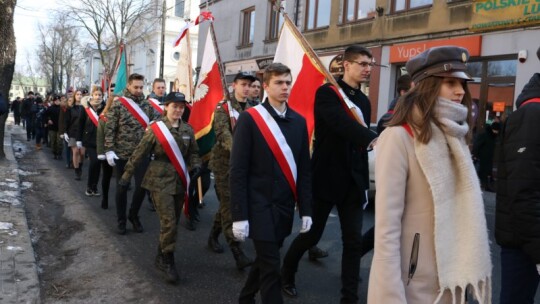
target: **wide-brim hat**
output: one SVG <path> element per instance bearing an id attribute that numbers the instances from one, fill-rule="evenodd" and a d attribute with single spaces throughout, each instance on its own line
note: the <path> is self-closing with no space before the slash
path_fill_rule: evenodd
<path id="1" fill-rule="evenodd" d="M 410 59 L 406 64 L 406 68 L 415 83 L 432 76 L 441 77 L 451 77 L 466 80 L 472 80 L 472 78 L 467 72 L 467 64 L 469 57 L 469 53 L 467 49 L 455 46 L 443 46 L 441 47 L 434 47 L 429 49 Z"/>

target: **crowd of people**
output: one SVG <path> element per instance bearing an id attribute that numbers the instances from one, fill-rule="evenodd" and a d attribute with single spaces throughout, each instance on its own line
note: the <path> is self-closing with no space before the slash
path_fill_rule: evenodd
<path id="1" fill-rule="evenodd" d="M 76 181 L 81 179 L 84 161 L 89 162 L 86 196 L 102 196 L 102 208 L 107 209 L 111 176 L 115 172 L 117 184 L 115 198 L 118 234 L 126 235 L 128 220 L 134 232 L 142 233 L 144 229 L 138 215 L 146 195 L 160 218 L 160 230 L 155 264 L 170 284 L 179 282 L 174 256 L 179 218 L 183 210 L 187 218 L 187 228 L 193 230 L 198 220 L 197 203 L 210 186 L 210 171 L 213 175 L 219 204 L 208 239 L 208 249 L 216 253 L 225 252 L 218 238 L 223 234 L 239 270 L 251 267 L 246 282 L 239 294 L 239 303 L 254 303 L 258 292 L 263 303 L 283 303 L 283 295 L 297 298 L 296 277 L 301 257 L 308 251 L 311 259 L 323 258 L 329 254 L 317 247 L 332 208 L 336 208 L 341 228 L 341 303 L 359 303 L 360 262 L 363 255 L 374 249 L 368 289 L 368 303 L 465 303 L 471 296 L 481 303 L 491 303 L 492 263 L 482 195 L 482 190 L 495 191 L 488 182 L 492 177 L 493 155 L 497 134 L 501 136 L 497 190 L 496 239 L 502 248 L 501 260 L 502 270 L 501 303 L 532 303 L 540 278 L 540 237 L 536 203 L 538 199 L 538 120 L 533 114 L 540 109 L 540 73 L 534 75 L 518 98 L 518 110 L 503 122 L 494 122 L 473 140 L 472 98 L 467 83 L 472 79 L 467 72 L 468 50 L 450 45 L 431 48 L 410 59 L 406 65 L 408 73 L 398 79 L 396 97 L 374 131 L 370 129 L 371 103 L 360 87 L 369 77 L 374 64 L 371 52 L 366 47 L 351 45 L 343 53 L 343 75 L 336 82 L 340 89 L 329 82 L 317 89 L 314 102 L 315 131 L 311 151 L 305 119 L 287 104 L 293 80 L 290 68 L 280 63 L 272 63 L 265 69 L 262 80 L 242 71 L 234 77 L 231 96 L 216 106 L 212 126 L 216 141 L 209 153 L 200 151 L 188 118 L 190 106 L 181 92 L 167 93 L 164 79 L 155 79 L 152 93 L 146 98 L 143 93 L 144 76 L 130 74 L 126 89 L 117 96 L 109 92 L 105 103 L 101 87 L 70 92 L 63 96 L 51 95 L 44 98 L 29 92 L 24 100 L 17 99 L 11 104 L 16 124 L 26 126 L 28 141 L 35 140 L 35 149 L 42 150 L 42 144 L 50 146 L 55 160 L 66 160 L 66 167 L 74 169 Z M 375 174 L 377 187 L 375 202 L 375 226 L 362 236 L 362 220 L 369 187 L 368 152 L 372 148 L 376 154 Z M 302 227 L 281 260 L 280 250 L 286 237 L 291 235 L 295 210 L 299 212 Z M 256 256 L 253 260 L 245 254 L 241 245 L 248 237 L 253 241 Z M 129 211 L 127 192 L 133 177 L 134 183 Z M 261 103 L 261 86 L 267 98 Z M 472 161 L 481 160 L 479 170 Z M 101 193 L 97 189 L 101 175 Z"/>

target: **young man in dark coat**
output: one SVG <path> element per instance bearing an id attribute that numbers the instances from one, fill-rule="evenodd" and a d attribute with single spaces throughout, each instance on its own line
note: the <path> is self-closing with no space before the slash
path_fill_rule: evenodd
<path id="1" fill-rule="evenodd" d="M 505 122 L 500 134 L 500 143 L 497 184 L 495 230 L 495 239 L 501 247 L 501 289 L 500 304 L 519 303 L 533 303 L 540 279 L 540 193 L 539 189 L 540 173 L 540 107 L 540 73 L 535 73 L 523 89 L 516 101 L 516 111 L 511 114 Z M 540 60 L 540 47 L 536 53 Z"/>
<path id="2" fill-rule="evenodd" d="M 238 240 L 243 242 L 247 236 L 253 240 L 256 253 L 256 258 L 240 296 L 239 303 L 255 303 L 255 294 L 260 291 L 262 303 L 283 304 L 280 286 L 280 248 L 292 229 L 295 205 L 297 204 L 302 220 L 301 234 L 309 231 L 312 223 L 311 216 L 311 205 L 312 201 L 307 126 L 304 118 L 287 106 L 287 99 L 290 92 L 292 79 L 289 68 L 279 63 L 273 63 L 267 67 L 264 73 L 263 85 L 268 97 L 265 102 L 240 114 L 235 131 L 231 155 L 230 172 L 231 209 L 233 224 L 233 235 Z"/>
<path id="3" fill-rule="evenodd" d="M 314 109 L 315 125 L 315 138 L 311 165 L 313 177 L 313 195 L 314 199 L 313 228 L 307 233 L 298 235 L 291 245 L 284 258 L 282 273 L 283 291 L 291 297 L 296 297 L 295 274 L 298 268 L 298 264 L 305 251 L 317 243 L 322 236 L 330 211 L 336 205 L 341 225 L 343 246 L 341 279 L 342 283 L 342 294 L 341 303 L 357 303 L 361 253 L 363 206 L 367 199 L 366 191 L 369 187 L 369 179 L 367 149 L 377 135 L 368 128 L 370 119 L 371 109 L 368 98 L 360 89 L 361 83 L 368 80 L 373 63 L 371 51 L 361 46 L 353 45 L 345 50 L 343 59 L 344 77 L 337 82 L 353 104 L 362 111 L 363 119 L 367 126 L 361 124 L 346 112 L 336 91 L 328 84 L 321 86 L 316 92 Z"/>

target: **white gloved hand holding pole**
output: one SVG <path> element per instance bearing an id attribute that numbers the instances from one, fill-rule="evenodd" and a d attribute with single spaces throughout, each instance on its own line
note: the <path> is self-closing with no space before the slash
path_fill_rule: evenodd
<path id="1" fill-rule="evenodd" d="M 106 160 L 106 155 L 104 154 L 99 154 L 97 157 L 98 160 Z"/>
<path id="2" fill-rule="evenodd" d="M 115 166 L 115 159 L 119 159 L 115 153 L 114 151 L 110 151 L 106 152 L 106 158 L 108 163 L 111 167 Z"/>
<path id="3" fill-rule="evenodd" d="M 311 228 L 313 222 L 311 216 L 302 216 L 302 226 L 300 230 L 300 233 L 304 233 L 308 232 Z"/>
<path id="4" fill-rule="evenodd" d="M 244 242 L 246 237 L 249 235 L 249 222 L 246 220 L 242 221 L 238 221 L 234 222 L 233 223 L 232 231 L 234 236 L 237 241 Z"/>

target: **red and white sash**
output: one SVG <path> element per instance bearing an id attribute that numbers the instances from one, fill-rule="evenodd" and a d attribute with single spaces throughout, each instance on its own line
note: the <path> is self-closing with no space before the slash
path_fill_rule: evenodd
<path id="1" fill-rule="evenodd" d="M 131 99 L 126 97 L 119 97 L 119 100 L 128 110 L 139 122 L 144 129 L 148 126 L 149 120 L 148 116 L 146 114 L 140 107 L 140 106 Z"/>
<path id="2" fill-rule="evenodd" d="M 160 104 L 160 103 L 157 99 L 153 98 L 148 98 L 148 100 L 154 109 L 161 114 L 163 114 L 164 109 L 163 108 Z"/>
<path id="3" fill-rule="evenodd" d="M 97 128 L 98 125 L 98 120 L 99 118 L 97 114 L 91 106 L 87 106 L 89 107 L 84 107 L 88 117 L 90 118 L 93 123 Z"/>
<path id="4" fill-rule="evenodd" d="M 179 175 L 181 179 L 182 184 L 185 190 L 185 199 L 184 210 L 187 215 L 188 210 L 189 190 L 190 179 L 186 164 L 183 157 L 179 147 L 176 141 L 170 131 L 162 120 L 154 123 L 150 124 L 150 126 L 168 157 L 171 162 Z"/>
<path id="5" fill-rule="evenodd" d="M 297 200 L 296 179 L 297 181 L 297 168 L 292 151 L 276 121 L 263 105 L 258 105 L 245 111 L 253 118 L 264 138 L 284 174 L 293 193 L 295 200 Z"/>

